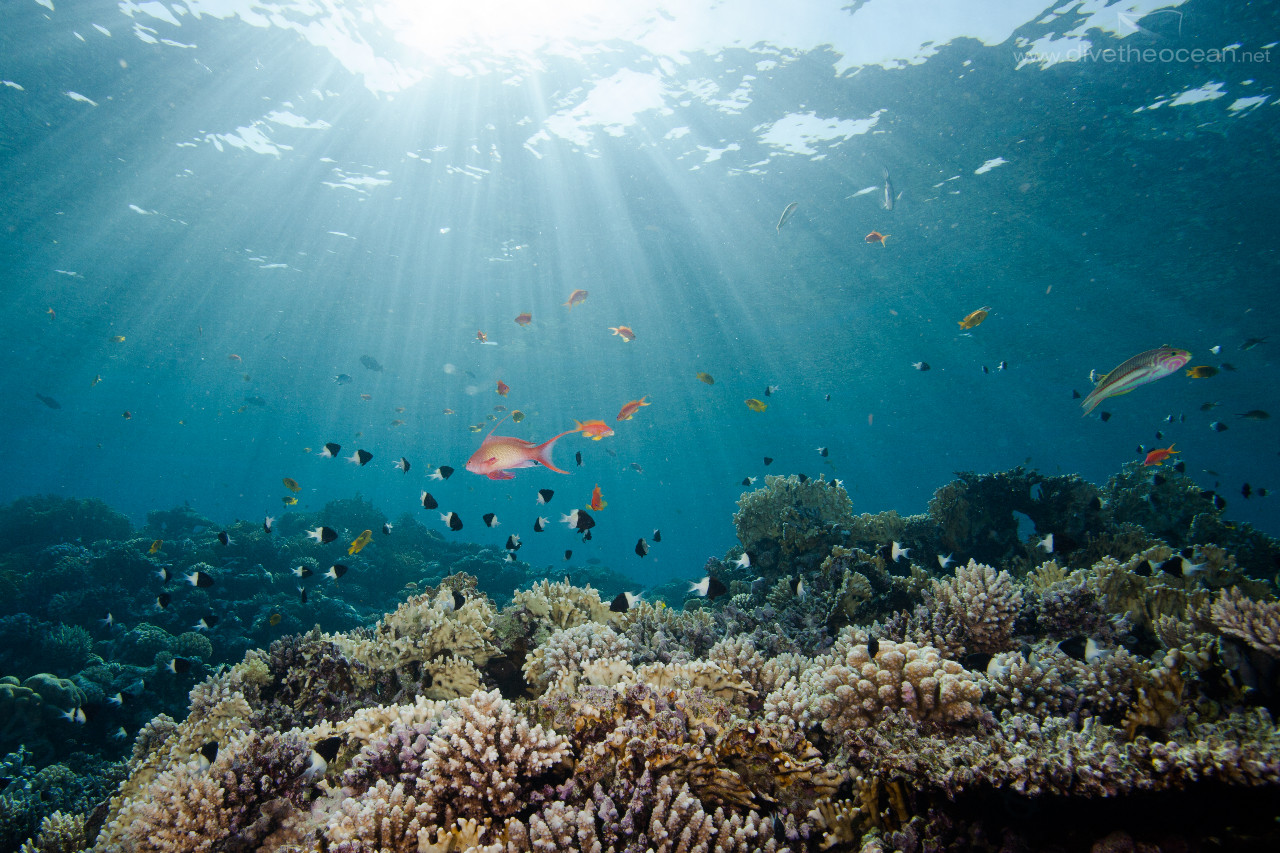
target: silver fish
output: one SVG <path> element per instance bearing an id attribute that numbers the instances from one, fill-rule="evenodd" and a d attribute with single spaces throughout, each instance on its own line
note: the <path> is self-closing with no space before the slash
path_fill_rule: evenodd
<path id="1" fill-rule="evenodd" d="M 792 202 L 785 208 L 777 224 L 776 229 L 779 233 L 782 226 L 791 218 L 798 206 L 798 202 Z"/>

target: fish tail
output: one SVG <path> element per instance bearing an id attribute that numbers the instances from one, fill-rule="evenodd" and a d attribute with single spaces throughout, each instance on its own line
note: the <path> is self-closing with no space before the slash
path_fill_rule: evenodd
<path id="1" fill-rule="evenodd" d="M 570 473 L 555 466 L 552 460 L 552 450 L 556 442 L 564 436 L 579 431 L 576 429 L 571 429 L 563 432 L 551 438 L 539 445 L 535 449 L 535 457 L 538 462 L 551 470 L 564 474 Z"/>

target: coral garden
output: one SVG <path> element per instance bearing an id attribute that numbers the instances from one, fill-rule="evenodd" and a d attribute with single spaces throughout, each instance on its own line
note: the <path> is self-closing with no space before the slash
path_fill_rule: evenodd
<path id="1" fill-rule="evenodd" d="M 925 515 L 855 515 L 840 483 L 776 476 L 742 497 L 734 522 L 740 545 L 705 566 L 729 591 L 711 601 L 671 584 L 620 613 L 608 604 L 628 579 L 601 569 L 552 579 L 472 545 L 450 544 L 406 518 L 397 524 L 396 546 L 354 558 L 378 563 L 337 596 L 314 584 L 304 605 L 291 570 L 317 566 L 318 547 L 297 535 L 318 523 L 358 532 L 382 522 L 369 504 L 344 500 L 315 515 L 282 518 L 273 537 L 246 523 L 230 529 L 231 544 L 218 546 L 208 522 L 186 508 L 154 514 L 139 532 L 101 506 L 34 498 L 0 509 L 0 530 L 38 522 L 43 532 L 0 558 L 0 825 L 0 848 L 28 851 L 313 851 L 387 853 L 466 851 L 1002 851 L 1272 849 L 1280 842 L 1280 609 L 1274 584 L 1280 545 L 1246 526 L 1230 524 L 1189 479 L 1174 474 L 1156 486 L 1131 465 L 1100 489 L 1079 479 L 1022 471 L 960 476 L 937 492 Z M 196 585 L 158 604 L 162 574 L 217 573 L 219 620 L 209 626 L 210 594 Z"/>

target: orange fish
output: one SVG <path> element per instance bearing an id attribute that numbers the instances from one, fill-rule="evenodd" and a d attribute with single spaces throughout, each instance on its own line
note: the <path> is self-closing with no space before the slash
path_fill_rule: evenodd
<path id="1" fill-rule="evenodd" d="M 884 247 L 887 237 L 892 235 L 886 235 L 874 230 L 865 237 L 865 241 L 869 244 L 878 243 Z"/>
<path id="2" fill-rule="evenodd" d="M 607 506 L 607 502 L 603 500 L 601 490 L 598 484 L 595 484 L 590 501 L 587 508 L 593 511 L 599 511 Z"/>
<path id="3" fill-rule="evenodd" d="M 617 416 L 616 420 L 630 420 L 638 409 L 642 406 L 646 406 L 651 405 L 646 402 L 647 396 L 647 395 L 638 400 L 634 400 L 627 403 L 623 406 Z"/>
<path id="4" fill-rule="evenodd" d="M 502 396 L 506 397 L 510 391 L 510 387 L 506 383 L 498 379 L 495 392 Z"/>
<path id="5" fill-rule="evenodd" d="M 610 331 L 615 335 L 621 336 L 624 342 L 630 342 L 635 339 L 635 333 L 628 326 L 622 325 L 618 327 L 610 327 Z"/>
<path id="6" fill-rule="evenodd" d="M 526 326 L 533 320 L 531 312 L 524 312 L 515 317 L 515 321 L 518 325 Z"/>
<path id="7" fill-rule="evenodd" d="M 614 435 L 614 430 L 611 428 L 602 420 L 597 419 L 584 422 L 575 421 L 577 428 L 585 437 L 598 441 L 606 437 Z"/>
<path id="8" fill-rule="evenodd" d="M 1151 450 L 1144 459 L 1143 466 L 1159 466 L 1172 455 L 1180 452 L 1173 449 L 1175 445 L 1171 444 L 1168 448 L 1159 448 Z"/>
<path id="9" fill-rule="evenodd" d="M 482 343 L 487 343 L 487 336 L 484 331 L 478 330 L 476 334 L 477 340 Z"/>
<path id="10" fill-rule="evenodd" d="M 562 474 L 569 473 L 553 465 L 551 454 L 555 441 L 577 430 L 567 430 L 540 444 L 513 437 L 495 436 L 492 429 L 466 463 L 466 471 L 495 480 L 508 480 L 514 477 L 511 470 L 541 465 Z M 499 421 L 494 430 L 503 421 Z"/>
<path id="11" fill-rule="evenodd" d="M 575 289 L 570 295 L 568 300 L 563 304 L 571 308 L 575 305 L 584 301 L 588 295 L 588 291 L 583 289 Z"/>

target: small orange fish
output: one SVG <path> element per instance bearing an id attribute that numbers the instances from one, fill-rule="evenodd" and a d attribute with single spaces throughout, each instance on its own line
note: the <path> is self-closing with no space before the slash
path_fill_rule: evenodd
<path id="1" fill-rule="evenodd" d="M 583 422 L 575 421 L 578 430 L 585 437 L 598 441 L 603 438 L 612 436 L 615 434 L 613 429 L 608 426 L 603 420 L 596 419 Z"/>
<path id="2" fill-rule="evenodd" d="M 764 412 L 767 408 L 767 404 L 755 398 L 749 398 L 744 401 L 748 408 L 755 412 Z"/>
<path id="3" fill-rule="evenodd" d="M 884 247 L 887 237 L 892 235 L 881 234 L 880 232 L 872 230 L 865 238 L 865 242 L 869 244 L 878 243 Z"/>
<path id="4" fill-rule="evenodd" d="M 228 355 L 228 360 L 232 362 L 243 362 L 242 358 L 237 354 L 233 353 Z"/>
<path id="5" fill-rule="evenodd" d="M 1171 444 L 1168 448 L 1159 449 L 1161 448 L 1154 449 L 1147 453 L 1143 463 L 1143 467 L 1150 466 L 1159 466 L 1172 455 L 1180 452 L 1173 449 L 1175 445 Z"/>
<path id="6" fill-rule="evenodd" d="M 532 314 L 529 312 L 522 312 L 515 318 L 515 322 L 519 325 L 526 326 L 532 322 Z"/>
<path id="7" fill-rule="evenodd" d="M 301 488 L 297 481 L 289 477 L 285 477 L 282 481 L 285 486 L 292 492 L 296 494 L 300 492 Z"/>
<path id="8" fill-rule="evenodd" d="M 638 400 L 634 400 L 627 403 L 623 406 L 617 416 L 616 420 L 630 420 L 640 407 L 651 405 L 646 402 L 647 396 L 647 395 Z"/>
<path id="9" fill-rule="evenodd" d="M 985 306 L 972 312 L 957 323 L 962 329 L 967 330 L 974 328 L 983 322 L 986 318 L 991 308 Z"/>
<path id="10" fill-rule="evenodd" d="M 354 540 L 351 543 L 348 550 L 348 555 L 354 555 L 360 552 L 372 540 L 372 530 L 366 529 Z"/>
<path id="11" fill-rule="evenodd" d="M 479 342 L 483 343 L 487 343 L 487 336 L 485 332 L 479 329 L 476 333 L 476 337 Z"/>
<path id="12" fill-rule="evenodd" d="M 148 554 L 154 554 L 160 551 L 163 544 L 163 540 L 157 539 L 152 542 L 148 550 Z"/>
<path id="13" fill-rule="evenodd" d="M 502 396 L 506 397 L 510 391 L 510 387 L 506 383 L 498 379 L 496 387 L 496 393 Z"/>
<path id="14" fill-rule="evenodd" d="M 593 511 L 599 511 L 607 506 L 607 502 L 603 500 L 601 490 L 597 483 L 593 489 L 590 501 L 587 508 Z"/>
<path id="15" fill-rule="evenodd" d="M 610 331 L 615 335 L 620 336 L 624 342 L 630 342 L 634 340 L 636 336 L 632 329 L 624 325 L 617 327 L 610 327 Z"/>
<path id="16" fill-rule="evenodd" d="M 571 308 L 575 305 L 579 304 L 585 300 L 588 295 L 588 291 L 583 289 L 575 289 L 570 295 L 568 300 L 563 304 Z"/>

